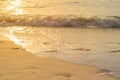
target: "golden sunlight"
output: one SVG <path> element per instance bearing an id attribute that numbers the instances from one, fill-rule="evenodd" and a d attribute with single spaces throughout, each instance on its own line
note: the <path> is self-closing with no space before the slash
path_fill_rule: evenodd
<path id="1" fill-rule="evenodd" d="M 12 14 L 17 14 L 15 15 L 23 14 L 23 10 L 21 8 L 22 0 L 13 0 L 15 1 L 11 0 L 8 0 L 8 1 L 10 5 L 6 7 L 6 10 L 10 12 Z"/>

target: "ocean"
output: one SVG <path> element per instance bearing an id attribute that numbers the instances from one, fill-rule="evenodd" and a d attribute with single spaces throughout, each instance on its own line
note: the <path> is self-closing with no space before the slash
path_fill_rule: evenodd
<path id="1" fill-rule="evenodd" d="M 55 58 L 71 62 L 72 63 L 78 64 L 91 65 L 95 66 L 105 73 L 117 78 L 120 78 L 120 34 L 120 0 L 61 0 L 51 0 L 53 1 L 47 0 L 33 0 L 35 1 L 29 0 L 1 0 L 0 3 L 0 35 L 4 35 L 17 44 L 21 45 L 23 48 L 37 56 L 51 58 Z"/>

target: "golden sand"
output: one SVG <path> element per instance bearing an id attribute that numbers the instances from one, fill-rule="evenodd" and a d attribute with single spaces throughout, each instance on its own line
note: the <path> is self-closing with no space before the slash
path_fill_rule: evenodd
<path id="1" fill-rule="evenodd" d="M 97 69 L 93 66 L 89 66 L 74 64 L 65 61 L 54 59 L 38 57 L 34 55 L 29 52 L 26 51 L 19 46 L 10 41 L 4 39 L 0 39 L 0 80 L 118 80 L 109 76 Z M 3 37 L 1 36 L 0 36 L 1 38 Z"/>

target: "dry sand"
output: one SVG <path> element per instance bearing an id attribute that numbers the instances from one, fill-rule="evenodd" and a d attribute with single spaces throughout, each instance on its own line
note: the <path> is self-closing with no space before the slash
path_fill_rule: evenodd
<path id="1" fill-rule="evenodd" d="M 8 40 L 2 38 L 4 37 L 0 36 L 0 80 L 117 80 L 107 75 L 101 71 L 92 66 L 88 66 L 82 65 L 74 64 L 60 60 L 37 57 L 26 51 L 19 46 Z"/>

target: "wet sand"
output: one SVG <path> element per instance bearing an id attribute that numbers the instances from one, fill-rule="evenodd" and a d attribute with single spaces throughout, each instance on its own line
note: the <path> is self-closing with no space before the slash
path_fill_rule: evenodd
<path id="1" fill-rule="evenodd" d="M 99 70 L 93 66 L 88 66 L 84 65 L 74 64 L 64 61 L 50 58 L 46 58 L 38 57 L 34 55 L 29 52 L 26 51 L 19 46 L 8 40 L 2 38 L 4 37 L 0 36 L 0 80 L 118 80 L 111 77 L 112 76 L 107 75 L 103 72 Z"/>

